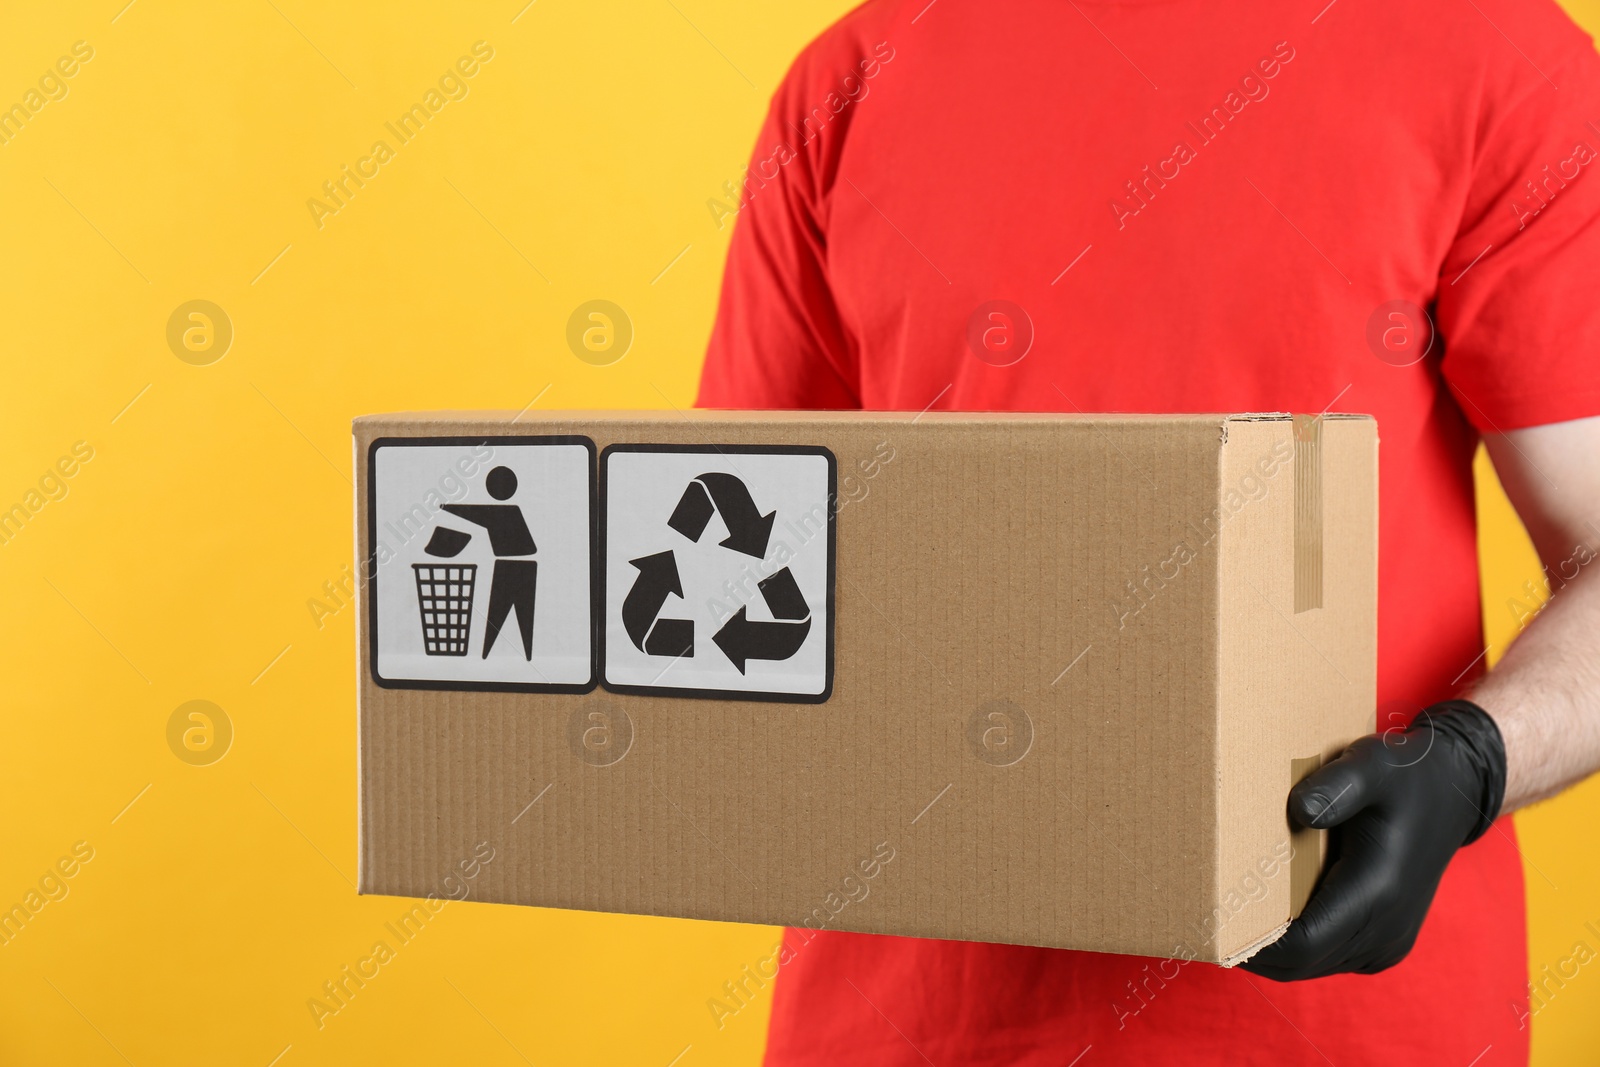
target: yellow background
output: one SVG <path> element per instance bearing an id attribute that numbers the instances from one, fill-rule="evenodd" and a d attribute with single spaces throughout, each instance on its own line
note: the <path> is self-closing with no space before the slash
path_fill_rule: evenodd
<path id="1" fill-rule="evenodd" d="M 766 102 L 794 53 L 847 4 L 747 5 L 720 0 L 639 0 L 620 6 L 547 0 L 333 10 L 304 0 L 12 5 L 0 41 L 0 104 L 20 98 L 77 40 L 95 55 L 0 153 L 0 342 L 7 357 L 0 401 L 0 509 L 20 501 L 77 441 L 95 455 L 0 553 L 5 716 L 0 906 L 19 899 L 79 840 L 95 855 L 0 954 L 0 1063 L 301 1065 L 388 1062 L 751 1064 L 760 1055 L 767 999 L 716 1028 L 705 1001 L 773 945 L 772 929 L 453 903 L 319 1031 L 305 1003 L 381 936 L 402 902 L 355 896 L 354 610 L 316 621 L 306 605 L 351 562 L 350 416 L 406 408 L 689 406 L 728 238 L 704 205 L 740 172 Z M 1518 817 L 1529 866 L 1533 970 L 1567 956 L 1600 912 L 1600 872 L 1589 829 L 1600 816 L 1600 785 Z M 305 205 L 479 39 L 495 52 L 454 100 L 319 229 Z M 1485 467 L 1485 615 L 1498 648 L 1516 623 L 1505 604 L 1539 568 Z M 1535 1063 L 1556 1065 L 1600 1044 L 1600 978 L 1579 977 L 1535 1019 Z M 620 303 L 637 329 L 627 358 L 604 368 L 576 360 L 563 341 L 570 312 L 595 297 Z M 208 367 L 180 362 L 165 341 L 170 313 L 193 298 L 215 301 L 235 324 L 231 351 Z M 168 717 L 191 699 L 215 701 L 234 725 L 232 750 L 210 767 L 182 763 L 167 746 Z"/>

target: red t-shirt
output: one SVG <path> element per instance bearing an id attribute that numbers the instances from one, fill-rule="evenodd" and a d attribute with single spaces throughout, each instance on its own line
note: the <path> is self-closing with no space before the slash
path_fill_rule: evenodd
<path id="1" fill-rule="evenodd" d="M 1550 0 L 1275 1 L 874 0 L 847 16 L 803 53 L 778 91 L 754 152 L 747 202 L 710 205 L 735 231 L 699 401 L 713 407 L 1197 412 L 1328 409 L 1376 414 L 1381 440 L 1379 718 L 1448 697 L 1482 668 L 1471 462 L 1479 434 L 1600 414 L 1600 65 L 1591 42 Z M 1517 1064 L 1528 1056 L 1523 878 L 1509 818 L 1452 862 L 1411 957 L 1386 973 L 1283 984 L 1203 964 L 983 944 L 793 931 L 775 991 L 769 1064 L 1290 1064 Z"/>

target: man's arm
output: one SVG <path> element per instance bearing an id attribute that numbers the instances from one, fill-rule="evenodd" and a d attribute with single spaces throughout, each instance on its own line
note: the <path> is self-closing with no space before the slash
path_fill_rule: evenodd
<path id="1" fill-rule="evenodd" d="M 1289 814 L 1300 825 L 1336 831 L 1339 851 L 1303 912 L 1282 937 L 1243 964 L 1252 972 L 1284 982 L 1348 972 L 1375 973 L 1401 962 L 1415 942 L 1444 872 L 1457 850 L 1488 831 L 1495 816 L 1556 792 L 1600 769 L 1600 664 L 1593 635 L 1600 631 L 1600 579 L 1590 572 L 1600 549 L 1600 417 L 1496 434 L 1487 444 L 1509 495 L 1529 530 L 1550 577 L 1554 597 L 1467 700 L 1447 700 L 1423 711 L 1409 729 L 1360 738 L 1339 757 L 1290 790 Z"/>
<path id="2" fill-rule="evenodd" d="M 1600 579 L 1595 572 L 1600 570 L 1600 417 L 1514 430 L 1486 438 L 1487 447 L 1508 496 L 1526 526 L 1548 576 L 1553 598 L 1517 639 L 1500 663 L 1473 689 L 1469 697 L 1495 719 L 1503 738 L 1508 765 L 1503 812 L 1549 797 L 1600 769 Z"/>

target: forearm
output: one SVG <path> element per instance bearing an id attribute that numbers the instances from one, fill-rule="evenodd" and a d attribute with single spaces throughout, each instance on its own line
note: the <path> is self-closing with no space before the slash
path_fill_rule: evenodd
<path id="1" fill-rule="evenodd" d="M 1576 577 L 1557 588 L 1552 600 L 1528 625 L 1495 668 L 1467 695 L 1494 718 L 1505 740 L 1507 776 L 1504 813 L 1550 796 L 1600 770 L 1600 633 L 1600 563 L 1593 546 L 1575 546 L 1564 563 L 1566 574 L 1578 567 Z"/>

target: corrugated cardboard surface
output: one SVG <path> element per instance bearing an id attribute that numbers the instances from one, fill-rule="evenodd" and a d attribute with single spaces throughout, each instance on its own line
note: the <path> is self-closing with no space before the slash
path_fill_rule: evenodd
<path id="1" fill-rule="evenodd" d="M 1224 527 L 1218 622 L 1221 631 L 1218 770 L 1221 794 L 1218 865 L 1219 897 L 1208 932 L 1214 931 L 1221 958 L 1230 960 L 1247 952 L 1299 911 L 1320 863 L 1281 863 L 1286 843 L 1322 850 L 1316 833 L 1291 835 L 1283 800 L 1297 777 L 1296 760 L 1332 758 L 1345 744 L 1374 729 L 1376 633 L 1376 429 L 1373 420 L 1327 416 L 1317 420 L 1237 420 L 1230 423 L 1222 460 L 1222 488 L 1238 492 L 1245 501 Z"/>
<path id="2" fill-rule="evenodd" d="M 533 413 L 372 416 L 356 423 L 358 559 L 367 560 L 367 449 L 376 437 L 583 434 L 602 448 L 615 443 L 824 445 L 838 458 L 834 690 L 823 704 L 610 694 L 491 693 L 381 688 L 371 680 L 364 605 L 360 654 L 360 885 L 363 893 L 446 894 L 445 879 L 481 840 L 498 851 L 473 884 L 473 898 L 513 903 L 1225 960 L 1279 928 L 1289 915 L 1289 869 L 1240 888 L 1242 878 L 1289 835 L 1283 809 L 1292 758 L 1331 753 L 1371 726 L 1375 598 L 1375 434 L 1368 419 L 1323 420 L 1324 606 L 1294 614 L 1294 462 L 1285 463 L 1207 545 L 1197 535 L 1262 449 L 1294 436 L 1288 418 L 953 415 Z M 1193 558 L 1173 560 L 1186 538 Z"/>

